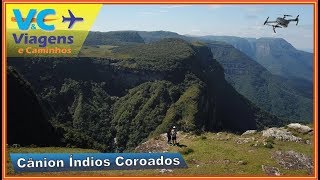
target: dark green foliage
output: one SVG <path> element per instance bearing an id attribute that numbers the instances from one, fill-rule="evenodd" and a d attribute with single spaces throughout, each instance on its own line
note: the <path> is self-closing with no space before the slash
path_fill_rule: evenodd
<path id="1" fill-rule="evenodd" d="M 312 81 L 313 54 L 306 52 L 298 50 L 285 40 L 281 38 L 261 38 L 257 39 L 253 38 L 243 38 L 231 36 L 205 36 L 200 38 L 201 40 L 206 41 L 208 40 L 213 41 L 220 41 L 228 43 L 247 55 L 251 58 L 256 61 L 264 67 L 270 72 L 275 75 L 279 75 L 289 79 L 294 78 L 303 79 L 308 81 Z"/>
<path id="2" fill-rule="evenodd" d="M 264 110 L 280 117 L 291 121 L 308 122 L 312 119 L 312 102 L 313 94 L 312 90 L 313 84 L 308 80 L 312 79 L 312 54 L 297 50 L 284 40 L 275 38 L 247 39 L 233 36 L 217 36 L 189 37 L 183 36 L 173 32 L 158 31 L 150 32 L 143 31 L 138 34 L 147 42 L 151 42 L 165 38 L 172 37 L 184 39 L 189 41 L 200 40 L 208 43 L 209 47 L 212 47 L 212 52 L 214 56 L 222 65 L 226 73 L 226 78 L 236 89 L 240 93 Z M 268 52 L 258 49 L 262 47 L 269 50 Z M 260 64 L 264 65 L 268 69 L 263 68 Z M 272 75 L 274 74 L 279 74 L 282 76 Z M 253 62 L 255 60 L 261 64 Z"/>
<path id="3" fill-rule="evenodd" d="M 267 138 L 266 141 L 267 143 L 274 144 L 274 140 L 275 138 L 271 136 Z"/>
<path id="4" fill-rule="evenodd" d="M 137 31 L 142 38 L 143 38 L 146 43 L 154 42 L 167 38 L 174 38 L 185 39 L 189 39 L 185 36 L 179 35 L 178 33 L 167 31 Z"/>
<path id="5" fill-rule="evenodd" d="M 144 140 L 150 136 L 166 132 L 167 128 L 175 125 L 180 130 L 198 133 L 205 131 L 228 130 L 234 132 L 242 132 L 249 129 L 262 128 L 266 126 L 282 126 L 284 121 L 261 110 L 233 89 L 224 78 L 224 72 L 222 66 L 213 59 L 209 48 L 198 42 L 192 44 L 180 39 L 166 39 L 146 45 L 127 45 L 112 49 L 114 53 L 129 54 L 131 60 L 118 60 L 87 58 L 39 58 L 9 59 L 9 63 L 16 67 L 31 83 L 43 101 L 50 117 L 51 122 L 64 136 L 64 143 L 71 147 L 93 148 L 102 151 L 126 151 L 131 150 Z"/>
<path id="6" fill-rule="evenodd" d="M 207 137 L 203 135 L 199 138 L 201 138 L 201 140 L 206 140 L 207 138 Z"/>
<path id="7" fill-rule="evenodd" d="M 173 84 L 169 82 L 163 81 L 157 81 L 152 83 L 148 82 L 140 85 L 130 90 L 128 94 L 117 101 L 113 107 L 114 111 L 114 118 L 112 122 L 115 128 L 118 145 L 121 148 L 120 151 L 129 148 L 136 147 L 141 140 L 147 138 L 152 131 L 163 121 L 164 115 L 168 108 L 171 103 L 175 101 L 175 96 L 176 96 Z"/>
<path id="8" fill-rule="evenodd" d="M 178 70 L 184 68 L 189 64 L 188 62 L 192 57 L 194 53 L 193 49 L 189 46 L 187 42 L 180 39 L 165 39 L 163 40 L 149 44 L 144 44 L 132 46 L 124 46 L 113 49 L 113 53 L 127 54 L 134 59 L 131 61 L 122 61 L 120 65 L 125 67 L 139 69 L 144 69 L 158 71 L 167 71 Z"/>
<path id="9" fill-rule="evenodd" d="M 214 57 L 221 63 L 225 70 L 226 74 L 226 78 L 235 88 L 239 92 L 254 103 L 259 107 L 266 111 L 285 119 L 297 121 L 310 121 L 312 118 L 312 101 L 310 98 L 310 92 L 303 91 L 302 89 L 298 89 L 298 87 L 304 86 L 308 89 L 309 84 L 304 84 L 303 80 L 299 85 L 297 80 L 294 85 L 290 80 L 272 74 L 260 65 L 241 52 L 230 45 L 220 42 L 207 41 L 209 47 L 210 47 Z"/>
<path id="10" fill-rule="evenodd" d="M 273 144 L 269 142 L 268 142 L 263 146 L 265 147 L 269 149 L 270 149 L 274 148 Z"/>
<path id="11" fill-rule="evenodd" d="M 144 43 L 144 41 L 137 32 L 133 31 L 114 31 L 112 32 L 89 32 L 89 33 L 85 40 L 84 45 L 120 45 L 129 44 Z"/>
<path id="12" fill-rule="evenodd" d="M 91 147 L 103 151 L 107 151 L 112 149 L 112 130 L 110 126 L 111 117 L 110 112 L 113 101 L 104 89 L 105 83 L 100 83 L 76 81 L 71 79 L 65 79 L 60 90 L 54 93 L 50 92 L 49 94 L 44 95 L 44 100 L 48 100 L 54 113 L 53 118 L 53 123 L 64 130 L 65 138 L 65 142 L 76 146 L 77 147 Z M 49 101 L 53 99 L 56 101 Z M 56 91 L 53 88 L 52 91 Z"/>
<path id="13" fill-rule="evenodd" d="M 8 132 L 7 136 L 9 145 L 18 144 L 23 146 L 35 144 L 38 146 L 61 145 L 60 140 L 61 136 L 55 130 L 49 122 L 49 118 L 47 113 L 45 109 L 43 108 L 41 100 L 37 96 L 31 86 L 29 82 L 22 78 L 13 68 L 9 67 L 7 70 L 8 92 L 8 122 Z"/>

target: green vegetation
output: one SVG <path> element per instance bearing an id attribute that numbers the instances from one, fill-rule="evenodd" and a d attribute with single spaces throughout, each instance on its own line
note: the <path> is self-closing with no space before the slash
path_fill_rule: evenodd
<path id="1" fill-rule="evenodd" d="M 190 61 L 194 53 L 193 49 L 187 42 L 180 39 L 166 39 L 150 44 L 144 44 L 132 46 L 124 46 L 115 48 L 111 51 L 116 54 L 125 54 L 131 57 L 133 61 L 121 61 L 120 65 L 128 68 L 145 69 L 157 71 L 170 71 L 180 69 L 184 67 L 189 64 L 188 60 Z"/>
<path id="2" fill-rule="evenodd" d="M 307 176 L 308 174 L 307 169 L 286 169 L 282 167 L 277 163 L 276 159 L 272 158 L 273 154 L 277 151 L 292 151 L 302 153 L 309 157 L 313 157 L 312 145 L 301 143 L 274 140 L 274 148 L 270 149 L 262 146 L 251 146 L 250 143 L 236 144 L 237 140 L 244 137 L 231 133 L 223 132 L 221 133 L 205 133 L 200 136 L 198 136 L 188 133 L 179 134 L 178 141 L 180 145 L 184 145 L 183 147 L 175 146 L 168 146 L 170 152 L 180 152 L 188 165 L 188 169 L 175 169 L 171 172 L 163 173 L 159 172 L 159 169 L 147 170 L 105 171 L 67 172 L 41 173 L 41 175 L 47 175 L 64 176 L 68 175 L 77 176 L 81 175 L 92 176 L 179 176 L 183 175 L 186 176 L 205 175 L 210 176 L 229 175 L 233 175 L 237 176 L 242 175 L 247 175 L 266 176 L 261 167 L 263 165 L 271 166 L 279 168 L 281 175 L 286 176 Z M 28 152 L 33 153 L 50 152 L 73 153 L 80 152 L 84 153 L 89 152 L 95 152 L 97 151 L 87 149 L 65 148 L 55 148 L 8 148 L 8 152 Z M 253 135 L 247 135 L 246 138 L 254 138 L 254 141 L 263 142 L 264 140 L 260 132 Z M 10 160 L 6 162 L 9 167 L 8 174 L 14 174 Z M 311 142 L 313 137 L 309 134 L 308 138 Z M 206 139 L 199 138 L 202 136 L 206 137 Z M 20 175 L 25 175 L 28 173 L 24 173 Z"/>
<path id="3" fill-rule="evenodd" d="M 188 132 L 193 131 L 191 132 L 199 131 L 199 128 L 197 128 L 197 124 L 196 120 L 199 119 L 195 116 L 199 115 L 199 109 L 198 109 L 201 92 L 201 84 L 195 84 L 186 89 L 186 90 L 180 97 L 177 102 L 171 105 L 163 119 L 162 124 L 159 126 L 157 128 L 154 132 L 154 134 L 158 134 L 162 133 L 166 131 L 168 127 L 172 127 L 173 125 L 177 125 L 181 128 L 180 129 L 186 132 Z"/>
<path id="4" fill-rule="evenodd" d="M 116 45 L 114 46 L 120 45 L 131 44 L 144 43 L 144 41 L 138 33 L 134 31 L 114 31 L 112 32 L 89 32 L 89 33 L 84 43 L 84 45 Z"/>
<path id="5" fill-rule="evenodd" d="M 141 141 L 149 136 L 150 132 L 154 131 L 157 126 L 162 123 L 163 118 L 165 113 L 172 102 L 176 101 L 176 99 L 179 95 L 179 89 L 169 82 L 165 81 L 158 81 L 153 83 L 149 82 L 142 84 L 135 88 L 131 89 L 127 95 L 121 98 L 115 103 L 113 108 L 114 110 L 113 120 L 112 123 L 115 128 L 117 141 L 119 149 L 117 150 L 122 151 L 126 149 L 135 148 Z"/>
<path id="6" fill-rule="evenodd" d="M 130 57 L 129 55 L 123 54 L 116 54 L 112 52 L 112 49 L 118 46 L 104 45 L 93 45 L 91 46 L 83 46 L 79 53 L 78 57 L 92 57 L 103 58 L 120 59 L 129 59 Z"/>
<path id="7" fill-rule="evenodd" d="M 193 149 L 189 148 L 183 148 L 178 152 L 181 153 L 183 155 L 187 155 L 192 153 L 195 151 Z"/>
<path id="8" fill-rule="evenodd" d="M 7 75 L 8 99 L 10 100 L 8 103 L 8 111 L 7 111 L 9 120 L 7 125 L 9 130 L 7 136 L 8 134 L 8 144 L 17 144 L 25 146 L 27 145 L 36 144 L 39 146 L 57 145 L 60 140 L 60 134 L 54 132 L 52 125 L 48 122 L 48 118 L 49 119 L 47 110 L 44 108 L 40 98 L 36 95 L 35 91 L 29 82 L 24 79 L 17 71 L 12 68 L 7 68 Z"/>
<path id="9" fill-rule="evenodd" d="M 207 41 L 207 44 L 211 49 L 214 58 L 221 63 L 225 70 L 227 80 L 236 90 L 262 109 L 281 118 L 293 121 L 299 121 L 310 122 L 312 119 L 312 101 L 305 90 L 298 90 L 293 83 L 282 77 L 273 75 L 259 64 L 232 46 L 222 42 Z"/>
<path id="10" fill-rule="evenodd" d="M 44 96 L 44 100 L 50 101 L 51 107 L 56 111 L 51 120 L 55 127 L 62 131 L 64 135 L 63 142 L 67 144 L 67 146 L 85 147 L 89 147 L 103 151 L 108 151 L 112 150 L 112 136 L 110 128 L 110 111 L 113 100 L 103 89 L 106 83 L 100 83 L 76 81 L 71 79 L 65 79 L 60 90 L 55 93 L 50 92 Z"/>
<path id="11" fill-rule="evenodd" d="M 225 81 L 222 67 L 213 59 L 209 48 L 198 42 L 192 44 L 180 39 L 165 39 L 158 42 L 147 44 L 112 46 L 107 45 L 89 46 L 116 55 L 128 55 L 129 59 L 103 59 L 86 57 L 72 58 L 31 58 L 27 59 L 9 58 L 9 64 L 17 69 L 31 84 L 39 96 L 44 108 L 48 113 L 47 121 L 54 127 L 56 132 L 62 135 L 59 145 L 70 147 L 91 148 L 104 152 L 120 151 L 118 152 L 130 151 L 147 138 L 155 136 L 167 131 L 169 127 L 176 125 L 180 130 L 200 134 L 205 131 L 226 130 L 234 132 L 242 132 L 248 129 L 262 128 L 270 126 L 280 126 L 284 122 L 280 119 L 262 111 L 238 93 Z"/>

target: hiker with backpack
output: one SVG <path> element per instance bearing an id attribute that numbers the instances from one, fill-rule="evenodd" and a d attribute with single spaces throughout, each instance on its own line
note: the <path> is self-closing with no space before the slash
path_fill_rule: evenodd
<path id="1" fill-rule="evenodd" d="M 177 140 L 176 142 L 177 135 L 177 131 L 175 126 L 174 125 L 171 131 L 171 137 L 172 143 L 173 145 L 177 145 Z"/>

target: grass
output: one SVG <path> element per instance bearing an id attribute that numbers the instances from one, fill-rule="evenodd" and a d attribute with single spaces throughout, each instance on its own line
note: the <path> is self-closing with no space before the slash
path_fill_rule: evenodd
<path id="1" fill-rule="evenodd" d="M 113 54 L 112 49 L 118 46 L 104 45 L 96 45 L 94 46 L 83 46 L 80 51 L 78 56 L 81 57 L 87 57 L 104 58 L 108 58 L 125 60 L 131 57 L 127 54 L 114 53 Z"/>
<path id="2" fill-rule="evenodd" d="M 252 142 L 240 144 L 235 143 L 238 138 L 255 137 L 254 141 L 266 141 L 266 139 L 261 137 L 261 132 L 243 137 L 239 135 L 224 132 L 222 133 L 206 133 L 199 136 L 184 133 L 178 137 L 179 146 L 169 146 L 169 152 L 180 152 L 188 165 L 188 169 L 175 169 L 169 174 L 159 172 L 159 170 L 143 170 L 111 171 L 99 171 L 77 172 L 42 173 L 40 174 L 60 176 L 70 175 L 79 176 L 79 175 L 94 176 L 177 176 L 182 175 L 187 176 L 200 175 L 213 176 L 230 175 L 235 176 L 239 175 L 258 176 L 265 176 L 265 175 L 261 167 L 263 165 L 278 167 L 282 175 L 291 176 L 307 176 L 307 170 L 287 170 L 278 165 L 275 159 L 271 158 L 273 153 L 276 151 L 286 151 L 293 150 L 305 154 L 310 157 L 312 157 L 312 145 L 301 143 L 273 140 L 273 148 L 271 149 L 261 146 L 251 146 Z M 49 148 L 8 148 L 8 152 L 32 152 L 36 153 L 53 152 L 57 152 L 61 153 L 66 152 L 98 152 L 94 150 L 71 148 L 59 148 L 51 147 Z M 6 162 L 9 168 L 8 173 L 12 175 L 15 172 L 13 172 L 10 160 Z M 25 173 L 21 175 L 31 175 L 26 173 Z"/>

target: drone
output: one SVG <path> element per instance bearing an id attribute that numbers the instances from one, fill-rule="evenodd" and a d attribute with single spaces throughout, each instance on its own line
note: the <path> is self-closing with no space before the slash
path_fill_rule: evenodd
<path id="1" fill-rule="evenodd" d="M 274 34 L 275 33 L 276 33 L 275 29 L 278 28 L 284 28 L 288 27 L 288 24 L 293 21 L 297 22 L 296 23 L 296 25 L 298 25 L 299 19 L 299 14 L 296 18 L 292 19 L 285 19 L 288 17 L 293 17 L 290 15 L 284 15 L 283 17 L 279 17 L 274 21 L 268 21 L 269 17 L 268 17 L 264 23 L 264 25 L 268 25 L 273 27 Z"/>

